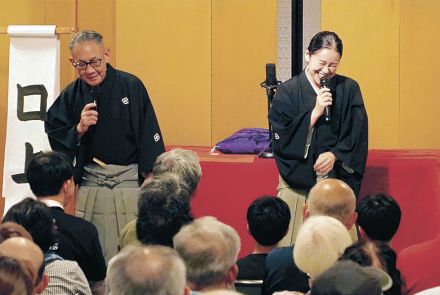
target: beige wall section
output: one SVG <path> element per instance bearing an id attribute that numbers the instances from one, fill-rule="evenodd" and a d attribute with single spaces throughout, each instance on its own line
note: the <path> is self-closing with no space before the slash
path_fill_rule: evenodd
<path id="1" fill-rule="evenodd" d="M 401 143 L 399 137 L 400 124 L 399 119 L 399 19 L 400 15 L 399 6 L 400 0 L 322 0 L 322 12 L 321 24 L 322 30 L 329 30 L 337 32 L 344 44 L 344 53 L 338 73 L 348 76 L 356 80 L 360 84 L 369 117 L 369 148 L 379 149 L 406 148 Z"/>
<path id="2" fill-rule="evenodd" d="M 212 25 L 213 29 L 212 40 L 212 145 L 241 128 L 250 127 L 267 127 L 267 99 L 265 91 L 259 84 L 265 79 L 265 63 L 277 63 L 276 0 L 223 0 L 221 1 L 212 1 L 213 5 Z"/>
<path id="3" fill-rule="evenodd" d="M 440 115 L 439 68 L 440 63 L 438 53 L 440 46 L 440 41 L 438 37 L 440 25 L 440 0 L 401 0 L 401 30 L 400 55 L 401 59 L 400 68 L 400 114 L 401 130 L 400 135 L 401 145 L 407 148 L 440 148 L 440 135 L 438 127 Z"/>
<path id="4" fill-rule="evenodd" d="M 130 0 L 116 0 L 116 23 L 117 67 L 137 75 L 146 85 L 155 108 L 166 144 L 191 145 L 200 145 L 209 146 L 211 142 L 211 0 Z"/>

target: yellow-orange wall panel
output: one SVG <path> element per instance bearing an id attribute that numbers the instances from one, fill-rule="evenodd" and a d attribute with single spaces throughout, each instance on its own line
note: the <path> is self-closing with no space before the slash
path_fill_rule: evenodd
<path id="1" fill-rule="evenodd" d="M 110 49 L 111 53 L 110 58 L 110 63 L 115 64 L 115 58 L 116 54 L 115 49 L 115 0 L 77 0 L 78 5 L 77 10 L 77 22 L 78 30 L 95 30 L 103 35 L 105 46 Z"/>
<path id="2" fill-rule="evenodd" d="M 223 0 L 221 1 L 213 1 L 212 24 L 212 120 L 213 127 L 212 138 L 212 145 L 241 128 L 248 127 L 267 127 L 267 97 L 264 89 L 260 87 L 260 83 L 265 79 L 265 63 L 276 63 L 277 57 L 276 0 Z"/>
<path id="3" fill-rule="evenodd" d="M 147 88 L 155 108 L 166 144 L 193 145 L 210 145 L 211 135 L 211 0 L 129 0 L 116 0 L 116 59 L 118 68 L 135 74 L 143 81 Z"/>
<path id="4" fill-rule="evenodd" d="M 348 76 L 358 81 L 362 91 L 369 118 L 369 148 L 383 149 L 400 148 L 399 135 L 400 126 L 399 121 L 399 36 L 400 0 L 322 0 L 321 30 L 329 30 L 337 32 L 344 44 L 344 53 L 338 73 Z"/>
<path id="5" fill-rule="evenodd" d="M 420 148 L 440 148 L 440 139 L 438 127 L 438 121 L 440 113 L 439 74 L 439 68 L 440 62 L 437 53 L 440 47 L 440 41 L 438 37 L 440 26 L 440 0 L 401 0 L 401 40 L 400 55 L 401 59 L 400 76 L 400 116 L 401 128 L 400 137 L 402 146 L 409 149 Z"/>

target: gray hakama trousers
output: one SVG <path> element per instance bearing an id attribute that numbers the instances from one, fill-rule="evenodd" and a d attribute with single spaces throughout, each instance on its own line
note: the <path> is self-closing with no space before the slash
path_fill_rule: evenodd
<path id="1" fill-rule="evenodd" d="M 130 221 L 136 218 L 137 214 L 137 205 L 139 192 L 138 173 L 138 165 L 134 164 L 126 166 L 114 165 L 107 165 L 103 167 L 93 163 L 85 166 L 82 178 L 82 182 L 79 188 L 77 198 L 75 215 L 93 223 L 97 229 L 105 260 L 107 262 L 118 252 L 119 234 L 121 229 Z M 86 239 L 89 237 L 82 237 Z"/>

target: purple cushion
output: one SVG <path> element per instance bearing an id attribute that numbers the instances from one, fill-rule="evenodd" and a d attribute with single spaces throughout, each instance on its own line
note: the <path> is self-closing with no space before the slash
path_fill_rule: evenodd
<path id="1" fill-rule="evenodd" d="M 268 129 L 260 128 L 244 128 L 239 130 L 230 136 L 216 144 L 216 149 L 224 153 L 231 154 L 258 154 L 263 151 L 268 147 L 269 143 L 269 134 Z"/>

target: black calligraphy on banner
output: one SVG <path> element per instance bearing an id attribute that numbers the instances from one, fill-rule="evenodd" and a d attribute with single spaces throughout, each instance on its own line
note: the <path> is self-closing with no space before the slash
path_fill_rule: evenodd
<path id="1" fill-rule="evenodd" d="M 48 94 L 46 89 L 44 85 L 31 85 L 22 87 L 20 84 L 17 84 L 17 118 L 21 121 L 26 121 L 39 120 L 44 121 L 46 115 L 47 105 L 47 100 Z M 26 172 L 29 163 L 33 157 L 41 153 L 41 151 L 36 153 L 33 152 L 33 147 L 31 143 L 25 141 L 25 154 L 24 169 L 24 173 L 22 173 L 11 175 L 11 177 L 15 183 L 20 184 L 27 183 Z M 29 99 L 35 99 L 35 97 L 27 97 L 30 96 L 39 96 L 39 110 L 35 111 L 29 111 L 25 112 L 24 108 L 26 100 L 29 101 Z"/>
<path id="2" fill-rule="evenodd" d="M 18 95 L 17 98 L 17 116 L 20 121 L 40 120 L 44 121 L 46 113 L 47 105 L 47 100 L 48 94 L 46 89 L 44 85 L 31 85 L 23 87 L 19 84 L 17 84 Z M 39 94 L 40 98 L 40 106 L 39 111 L 34 111 L 24 112 L 25 100 L 26 96 L 34 96 Z"/>

